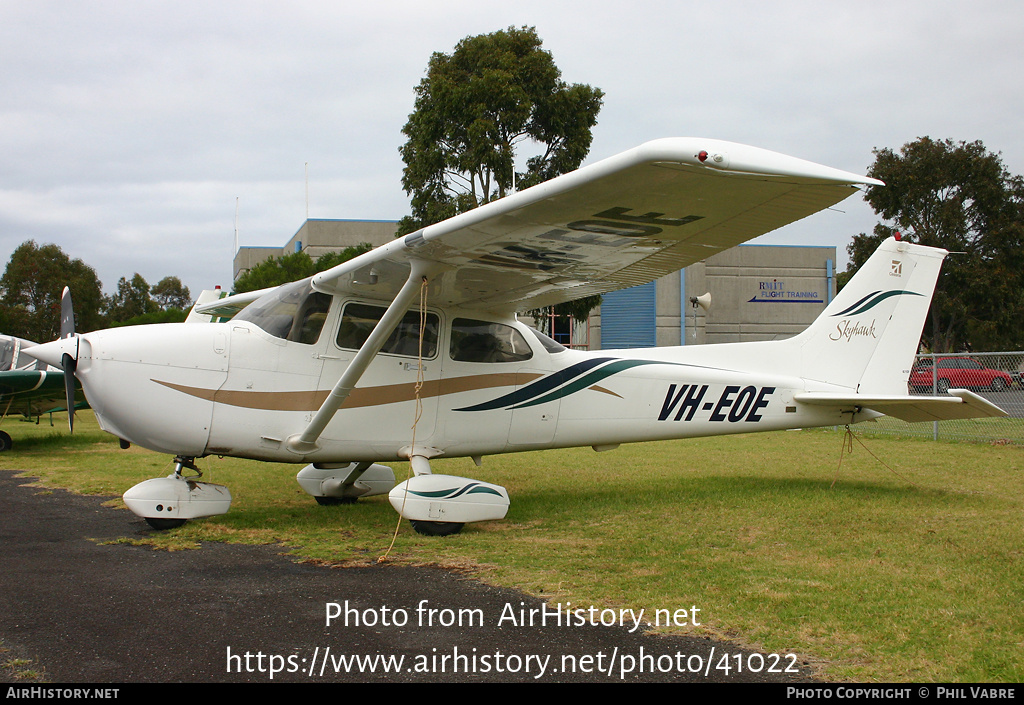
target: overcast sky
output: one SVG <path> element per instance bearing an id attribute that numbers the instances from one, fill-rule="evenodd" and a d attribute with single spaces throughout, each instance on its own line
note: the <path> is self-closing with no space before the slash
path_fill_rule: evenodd
<path id="1" fill-rule="evenodd" d="M 120 277 L 138 272 L 152 284 L 167 275 L 179 276 L 194 292 L 231 282 L 236 203 L 241 246 L 284 246 L 306 217 L 305 163 L 309 165 L 310 217 L 396 220 L 408 213 L 408 199 L 401 187 L 401 132 L 432 51 L 450 52 L 462 37 L 528 24 L 536 28 L 567 82 L 591 84 L 606 92 L 589 160 L 593 162 L 658 137 L 699 136 L 742 142 L 863 174 L 873 161 L 873 148 L 898 147 L 921 136 L 984 142 L 1015 174 L 1023 173 L 1024 4 L 1014 1 L 706 2 L 585 1 L 443 2 L 301 2 L 0 0 L 0 263 L 24 240 L 55 244 L 94 267 L 109 294 Z M 831 210 L 761 238 L 757 242 L 836 245 L 845 267 L 845 246 L 854 234 L 870 231 L 877 218 L 856 196 Z"/>

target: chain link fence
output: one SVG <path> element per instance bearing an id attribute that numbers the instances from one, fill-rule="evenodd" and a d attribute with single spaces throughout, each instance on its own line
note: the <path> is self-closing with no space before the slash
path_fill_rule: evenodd
<path id="1" fill-rule="evenodd" d="M 948 389 L 965 388 L 977 393 L 1008 413 L 1008 417 L 958 420 L 927 423 L 908 423 L 888 416 L 857 426 L 863 432 L 902 435 L 949 440 L 958 440 L 1002 444 L 1024 444 L 1024 352 L 1003 352 L 998 353 L 942 354 L 918 355 L 909 379 L 909 390 L 912 395 L 931 395 L 944 394 Z"/>

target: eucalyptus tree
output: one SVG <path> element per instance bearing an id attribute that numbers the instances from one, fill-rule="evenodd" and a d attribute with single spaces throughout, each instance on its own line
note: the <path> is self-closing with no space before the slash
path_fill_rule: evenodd
<path id="1" fill-rule="evenodd" d="M 988 151 L 981 141 L 961 142 L 923 137 L 904 145 L 899 151 L 878 148 L 869 175 L 885 182 L 885 186 L 868 188 L 866 200 L 883 220 L 874 227 L 873 235 L 859 234 L 847 248 L 851 259 L 849 274 L 859 268 L 880 241 L 898 231 L 907 240 L 950 250 L 940 276 L 922 342 L 933 351 L 1024 349 L 1024 181 L 1006 169 L 999 154 Z"/>
<path id="2" fill-rule="evenodd" d="M 604 94 L 600 89 L 584 84 L 567 84 L 533 27 L 512 28 L 462 39 L 451 54 L 438 52 L 431 55 L 425 76 L 416 88 L 415 107 L 402 131 L 407 140 L 400 150 L 405 165 L 402 184 L 411 201 L 412 214 L 399 221 L 398 235 L 403 235 L 578 168 L 588 153 Z M 598 295 L 560 306 L 559 312 L 582 319 L 601 301 Z"/>
<path id="3" fill-rule="evenodd" d="M 402 185 L 411 198 L 412 214 L 401 221 L 398 234 L 405 234 L 504 196 L 516 189 L 525 188 L 578 168 L 589 151 L 604 92 L 591 86 L 564 82 L 550 52 L 544 50 L 534 27 L 513 28 L 462 39 L 451 54 L 438 52 L 431 55 L 425 76 L 416 88 L 415 107 L 402 131 L 408 139 L 399 151 L 405 163 Z M 532 150 L 521 171 L 516 170 L 520 148 Z"/>
<path id="4" fill-rule="evenodd" d="M 36 241 L 28 240 L 15 249 L 0 280 L 0 320 L 5 334 L 41 342 L 53 340 L 59 336 L 60 328 L 61 295 L 66 285 L 73 291 L 78 330 L 87 331 L 103 327 L 104 321 L 102 310 L 104 302 L 101 284 L 94 269 L 78 258 L 72 259 L 56 244 L 37 245 Z"/>

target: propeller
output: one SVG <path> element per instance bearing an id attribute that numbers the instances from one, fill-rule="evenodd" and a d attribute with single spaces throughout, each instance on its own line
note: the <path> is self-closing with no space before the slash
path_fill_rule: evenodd
<path id="1" fill-rule="evenodd" d="M 66 287 L 62 291 L 61 306 L 60 335 L 61 340 L 72 338 L 76 338 L 76 343 L 74 347 L 74 355 L 64 352 L 61 358 L 61 365 L 64 371 L 64 382 L 68 414 L 69 432 L 73 432 L 75 409 L 75 373 L 77 366 L 78 349 L 77 338 L 74 328 L 74 315 L 70 289 Z"/>

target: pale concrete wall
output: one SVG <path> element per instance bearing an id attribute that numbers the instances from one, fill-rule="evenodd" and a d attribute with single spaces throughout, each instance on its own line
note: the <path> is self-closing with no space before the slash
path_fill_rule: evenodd
<path id="1" fill-rule="evenodd" d="M 684 269 L 685 295 L 680 290 L 680 273 L 676 272 L 657 280 L 656 345 L 664 346 L 779 339 L 793 336 L 808 326 L 824 309 L 826 304 L 834 294 L 836 251 L 834 247 L 771 246 L 743 245 L 720 253 Z M 590 316 L 590 349 L 601 349 L 600 308 Z M 712 303 L 709 311 L 691 306 L 689 299 L 711 293 Z M 827 279 L 827 263 L 832 260 L 832 280 Z"/>
<path id="2" fill-rule="evenodd" d="M 340 250 L 366 242 L 374 246 L 382 245 L 394 239 L 398 221 L 376 221 L 330 220 L 307 220 L 285 245 L 283 253 L 293 253 L 297 242 L 301 243 L 301 248 L 314 259 L 326 253 Z"/>
<path id="3" fill-rule="evenodd" d="M 235 255 L 233 270 L 235 279 L 256 265 L 272 257 L 279 257 L 294 253 L 296 249 L 296 242 L 314 260 L 326 253 L 340 250 L 366 242 L 374 246 L 385 244 L 394 238 L 397 227 L 397 221 L 373 221 L 313 219 L 306 221 L 283 247 L 241 247 Z"/>
<path id="4" fill-rule="evenodd" d="M 233 263 L 233 279 L 237 279 L 242 274 L 248 271 L 268 258 L 281 256 L 282 253 L 280 248 L 270 247 L 242 247 L 236 252 Z"/>
<path id="5" fill-rule="evenodd" d="M 720 253 L 703 262 L 703 281 L 696 275 L 691 282 L 689 267 L 687 271 L 687 298 L 712 292 L 712 304 L 708 313 L 698 310 L 698 335 L 702 316 L 704 328 L 703 343 L 782 339 L 799 333 L 821 313 L 834 293 L 835 247 L 747 246 L 737 247 Z M 832 260 L 832 280 L 827 280 L 827 263 Z M 692 313 L 687 324 L 692 322 Z"/>

